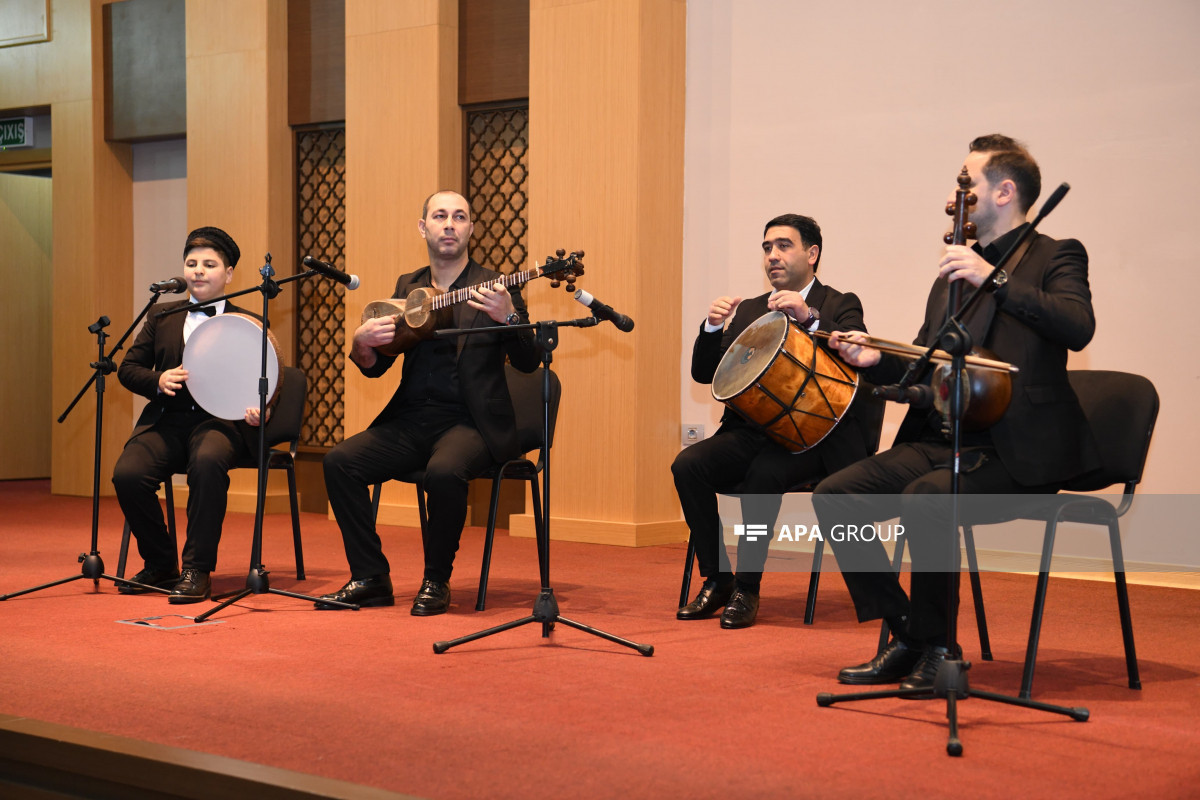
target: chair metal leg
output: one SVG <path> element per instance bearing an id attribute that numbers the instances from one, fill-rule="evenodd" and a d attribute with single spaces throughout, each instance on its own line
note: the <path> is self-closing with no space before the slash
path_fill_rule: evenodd
<path id="1" fill-rule="evenodd" d="M 496 525 L 502 477 L 498 473 L 493 479 L 488 521 L 486 531 L 479 583 L 477 594 L 476 611 L 485 611 L 485 603 L 495 529 Z"/>
<path id="2" fill-rule="evenodd" d="M 118 564 L 116 574 L 118 578 L 124 578 L 126 566 L 131 530 L 129 523 L 127 521 L 124 523 L 121 543 L 120 547 Z"/>
<path id="3" fill-rule="evenodd" d="M 812 626 L 815 615 L 815 605 L 819 586 L 821 569 L 823 558 L 824 540 L 818 539 L 815 545 L 808 588 L 804 618 L 804 624 Z"/>
<path id="4" fill-rule="evenodd" d="M 288 462 L 285 467 L 287 474 L 289 489 L 292 527 L 297 580 L 306 580 L 304 565 L 299 516 L 297 489 L 294 462 Z"/>
<path id="5" fill-rule="evenodd" d="M 1048 584 L 1057 520 L 1053 518 L 1047 522 L 1035 593 L 1035 597 L 1019 698 L 1030 699 L 1038 646 Z"/>
<path id="6" fill-rule="evenodd" d="M 905 539 L 902 537 L 897 537 L 891 565 L 894 573 L 899 574 L 902 566 L 904 547 L 905 549 Z M 877 651 L 880 654 L 887 646 L 890 632 L 887 620 L 881 621 L 881 628 Z"/>
<path id="7" fill-rule="evenodd" d="M 681 608 L 690 602 L 690 587 L 693 568 L 695 557 L 695 547 L 690 537 L 689 538 L 685 559 L 684 569 L 681 587 L 679 606 Z"/>
<path id="8" fill-rule="evenodd" d="M 1140 677 L 1134 640 L 1121 542 L 1118 522 L 1114 519 L 1108 523 L 1114 569 L 1114 573 L 1129 685 L 1131 689 L 1141 689 Z"/>
<path id="9" fill-rule="evenodd" d="M 373 521 L 377 522 L 380 502 L 382 483 L 378 483 L 373 485 L 371 496 L 372 508 L 372 515 Z"/>
<path id="10" fill-rule="evenodd" d="M 963 525 L 962 529 L 964 544 L 966 550 L 972 595 L 982 656 L 983 660 L 993 661 L 993 657 L 990 648 L 990 638 L 988 632 L 975 546 L 973 535 L 973 529 L 971 525 Z"/>

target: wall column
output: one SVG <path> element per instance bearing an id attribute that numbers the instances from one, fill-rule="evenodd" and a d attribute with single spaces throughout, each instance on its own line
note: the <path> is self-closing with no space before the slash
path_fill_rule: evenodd
<path id="1" fill-rule="evenodd" d="M 416 230 L 423 200 L 439 189 L 462 190 L 462 120 L 457 100 L 458 0 L 346 0 L 347 269 L 361 277 L 361 290 L 346 295 L 346 338 L 348 343 L 368 302 L 390 297 L 397 277 L 429 263 L 425 243 Z M 345 374 L 345 432 L 348 437 L 365 429 L 388 401 L 400 380 L 400 363 L 380 379 L 365 379 L 347 358 Z M 385 484 L 379 522 L 417 527 L 419 522 L 411 485 L 392 482 Z"/>
<path id="2" fill-rule="evenodd" d="M 279 279 L 299 272 L 294 254 L 292 140 L 287 120 L 287 0 L 188 0 L 186 7 L 187 111 L 187 216 L 189 229 L 210 225 L 225 229 L 239 245 L 241 256 L 230 292 L 259 285 L 266 252 Z M 285 363 L 291 363 L 296 283 L 286 285 L 270 306 L 270 326 L 279 342 Z M 254 511 L 257 478 L 249 469 L 231 472 L 230 511 Z M 287 508 L 286 482 L 277 474 L 272 479 L 266 511 L 282 511 Z M 258 314 L 262 307 L 262 294 L 250 293 L 233 302 Z M 183 504 L 187 487 L 181 487 L 176 503 Z"/>
<path id="3" fill-rule="evenodd" d="M 530 35 L 530 251 L 540 262 L 557 248 L 584 249 L 587 272 L 579 284 L 637 322 L 633 333 L 621 333 L 607 323 L 587 330 L 563 328 L 552 366 L 562 379 L 563 391 L 552 462 L 552 537 L 560 539 L 631 545 L 645 545 L 686 539 L 669 467 L 680 446 L 680 304 L 684 126 L 685 1 L 673 0 L 532 0 Z M 544 279 L 528 286 L 532 319 L 566 319 L 586 313 L 561 290 L 552 290 Z M 512 533 L 532 536 L 532 520 L 528 515 L 511 520 Z"/>

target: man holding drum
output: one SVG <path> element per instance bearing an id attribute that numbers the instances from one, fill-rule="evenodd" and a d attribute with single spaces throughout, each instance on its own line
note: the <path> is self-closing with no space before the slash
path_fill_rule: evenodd
<path id="1" fill-rule="evenodd" d="M 430 338 L 418 343 L 404 355 L 401 381 L 390 402 L 366 430 L 343 441 L 324 457 L 324 474 L 332 509 L 340 527 L 351 572 L 350 581 L 327 598 L 363 606 L 394 606 L 390 567 L 376 529 L 368 487 L 423 469 L 428 513 L 424 542 L 424 577 L 411 609 L 413 615 L 426 616 L 446 613 L 450 602 L 449 581 L 466 514 L 469 480 L 519 454 L 515 417 L 504 371 L 505 355 L 518 370 L 530 372 L 539 365 L 539 352 L 531 330 L 505 331 L 505 326 L 529 321 L 519 286 L 509 290 L 496 281 L 501 275 L 476 263 L 466 254 L 473 226 L 468 202 L 456 192 L 440 191 L 427 198 L 417 229 L 426 242 L 430 265 L 399 277 L 392 297 L 401 298 L 418 289 L 449 291 L 473 287 L 466 302 L 453 305 L 454 328 L 491 328 L 495 332 L 451 338 Z M 390 345 L 396 337 L 396 317 L 384 316 L 368 318 L 354 333 L 349 359 L 369 378 L 382 377 L 397 359 L 375 349 Z M 317 602 L 317 609 L 337 608 Z"/>
<path id="2" fill-rule="evenodd" d="M 963 434 L 959 494 L 1016 494 L 1056 492 L 1066 481 L 1099 466 L 1097 449 L 1067 375 L 1067 350 L 1080 350 L 1092 339 L 1095 323 L 1088 281 L 1087 252 L 1079 242 L 1038 234 L 1006 264 L 986 298 L 965 320 L 974 342 L 994 352 L 995 357 L 1018 367 L 1007 408 L 991 428 Z M 912 557 L 911 596 L 904 593 L 880 542 L 832 541 L 860 621 L 885 618 L 895 638 L 867 663 L 842 669 L 838 680 L 849 685 L 899 683 L 903 689 L 932 690 L 939 665 L 949 656 L 948 615 L 957 611 L 957 603 L 948 605 L 958 547 L 951 503 L 942 499 L 950 492 L 952 448 L 938 412 L 914 406 L 906 415 L 891 449 L 830 476 L 817 487 L 813 502 L 823 531 L 837 524 L 868 523 L 900 516 Z M 962 297 L 986 280 L 1001 256 L 1022 237 L 1028 212 L 1041 191 L 1039 165 L 1021 143 L 997 133 L 972 140 L 964 165 L 976 200 L 969 216 L 976 227 L 974 246 L 951 244 L 944 250 L 916 344 L 923 348 L 931 343 L 946 316 L 951 284 L 963 280 Z M 883 354 L 855 333 L 830 339 L 845 360 L 879 383 L 897 382 L 907 365 L 901 358 Z"/>
<path id="3" fill-rule="evenodd" d="M 257 437 L 240 423 L 216 418 L 195 404 L 186 385 L 188 373 L 181 365 L 186 341 L 201 324 L 216 313 L 249 313 L 224 300 L 203 309 L 164 316 L 150 314 L 117 371 L 121 385 L 149 400 L 117 462 L 113 477 L 117 498 L 146 565 L 131 580 L 150 586 L 173 589 L 167 599 L 172 603 L 195 603 L 210 597 L 210 574 L 215 568 L 229 485 L 228 471 L 240 460 L 251 455 Z M 240 257 L 239 247 L 225 231 L 215 227 L 202 227 L 190 233 L 184 245 L 184 276 L 189 288 L 189 299 L 163 305 L 162 311 L 209 300 L 224 293 Z M 178 472 L 186 472 L 189 489 L 186 540 L 182 555 L 182 572 L 156 495 L 160 484 Z M 246 409 L 245 423 L 257 426 L 259 408 Z M 132 594 L 147 592 L 142 587 L 121 585 L 118 592 Z"/>
<path id="4" fill-rule="evenodd" d="M 771 536 L 761 537 L 754 544 L 744 537 L 738 544 L 739 569 L 735 577 L 724 552 L 717 503 L 717 493 L 737 493 L 743 496 L 743 515 L 747 522 L 764 523 L 772 531 L 784 491 L 798 484 L 814 481 L 871 454 L 875 435 L 861 419 L 864 401 L 856 398 L 840 423 L 813 448 L 795 453 L 768 437 L 761 428 L 727 408 L 716 434 L 681 451 L 672 465 L 675 483 L 704 583 L 695 599 L 677 611 L 678 620 L 708 619 L 723 607 L 721 628 L 751 627 L 757 616 L 762 568 Z M 786 314 L 806 331 L 866 330 L 861 303 L 856 295 L 839 292 L 815 278 L 821 255 L 822 237 L 818 224 L 809 217 L 788 213 L 767 222 L 762 241 L 763 268 L 773 290 L 748 300 L 725 296 L 714 299 L 695 341 L 691 369 L 693 379 L 702 384 L 712 383 L 722 357 L 743 331 L 759 318 L 775 310 Z"/>

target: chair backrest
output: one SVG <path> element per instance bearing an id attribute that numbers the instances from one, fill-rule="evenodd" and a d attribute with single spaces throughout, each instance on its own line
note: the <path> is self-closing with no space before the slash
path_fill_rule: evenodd
<path id="1" fill-rule="evenodd" d="M 1073 491 L 1094 491 L 1125 482 L 1127 489 L 1140 482 L 1159 408 L 1159 397 L 1152 382 L 1139 375 L 1113 371 L 1071 370 L 1069 380 L 1082 406 L 1099 449 L 1101 461 L 1100 468 L 1070 481 L 1066 488 Z"/>
<path id="2" fill-rule="evenodd" d="M 299 438 L 303 422 L 307 392 L 307 377 L 304 371 L 296 367 L 282 366 L 281 371 L 281 381 L 277 399 L 266 428 L 266 439 L 268 448 L 283 443 L 289 443 L 294 448 Z"/>
<path id="3" fill-rule="evenodd" d="M 506 379 L 513 404 L 520 447 L 523 454 L 541 448 L 543 436 L 543 383 L 545 368 L 541 366 L 530 373 L 522 372 L 511 365 L 505 365 Z M 562 387 L 558 377 L 551 369 L 549 373 L 550 383 L 550 401 L 549 416 L 550 444 L 552 445 Z"/>

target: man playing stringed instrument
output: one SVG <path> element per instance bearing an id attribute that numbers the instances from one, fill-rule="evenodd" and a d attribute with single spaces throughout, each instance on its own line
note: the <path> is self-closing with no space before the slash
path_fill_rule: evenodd
<path id="1" fill-rule="evenodd" d="M 495 333 L 421 340 L 404 355 L 401 383 L 385 408 L 367 429 L 335 446 L 324 458 L 324 473 L 331 506 L 341 531 L 351 574 L 349 582 L 327 598 L 363 606 L 394 606 L 390 567 L 376 529 L 368 487 L 423 469 L 428 512 L 423 580 L 412 605 L 412 615 L 425 616 L 444 613 L 450 605 L 450 577 L 467 510 L 469 480 L 520 454 L 514 412 L 504 373 L 505 355 L 518 370 L 531 373 L 539 364 L 539 353 L 532 330 L 505 331 L 507 325 L 529 322 L 519 285 L 507 290 L 500 274 L 469 259 L 467 251 L 473 225 L 467 200 L 453 191 L 440 191 L 427 198 L 417 227 L 427 246 L 430 265 L 399 277 L 392 297 L 402 298 L 419 289 L 447 292 L 469 290 L 468 301 L 451 306 L 454 328 L 493 327 Z M 354 333 L 349 357 L 367 378 L 382 377 L 397 359 L 376 350 L 394 341 L 397 322 L 393 315 L 367 318 Z M 336 608 L 319 602 L 318 609 Z"/>
<path id="2" fill-rule="evenodd" d="M 720 627 L 730 629 L 750 627 L 756 619 L 763 566 L 771 536 L 739 540 L 736 579 L 722 545 L 716 494 L 736 492 L 742 496 L 743 518 L 772 530 L 781 504 L 781 494 L 797 484 L 811 482 L 875 452 L 877 432 L 864 421 L 867 392 L 863 392 L 824 440 L 804 452 L 792 452 L 770 438 L 760 427 L 727 408 L 716 434 L 681 451 L 671 468 L 704 583 L 696 598 L 676 612 L 679 620 L 712 618 L 723 606 Z M 823 242 L 820 228 L 813 218 L 789 213 L 770 220 L 763 229 L 762 266 L 773 291 L 743 301 L 740 297 L 719 297 L 712 302 L 694 345 L 691 370 L 694 381 L 711 384 L 724 355 L 751 323 L 774 311 L 784 312 L 806 331 L 866 330 L 861 303 L 855 294 L 839 292 L 816 278 Z"/>
<path id="3" fill-rule="evenodd" d="M 1097 449 L 1067 375 L 1067 351 L 1084 349 L 1095 329 L 1085 249 L 1078 241 L 1036 234 L 998 275 L 983 303 L 972 308 L 964 322 L 974 341 L 1020 369 L 1013 378 L 1010 403 L 992 427 L 964 434 L 960 463 L 960 495 L 1054 493 L 1068 480 L 1099 466 Z M 951 502 L 942 499 L 952 490 L 952 447 L 939 412 L 914 406 L 906 415 L 891 449 L 830 476 L 815 489 L 814 505 L 822 532 L 840 525 L 865 525 L 899 516 L 912 557 L 911 598 L 903 591 L 880 541 L 831 540 L 860 621 L 885 618 L 895 638 L 869 662 L 840 670 L 838 679 L 850 685 L 897 683 L 904 689 L 931 690 L 939 666 L 949 656 L 948 618 L 958 607 L 948 607 L 957 543 Z M 973 246 L 951 243 L 944 251 L 915 344 L 922 349 L 932 343 L 946 316 L 954 281 L 980 287 L 1001 257 L 1024 233 L 1027 213 L 1041 192 L 1039 165 L 1021 143 L 997 133 L 973 140 L 963 166 L 975 200 L 970 217 L 975 226 Z M 901 358 L 873 348 L 861 334 L 849 333 L 830 338 L 846 362 L 863 369 L 867 378 L 879 384 L 896 383 L 907 366 Z M 951 198 L 972 206 L 966 191 Z"/>

